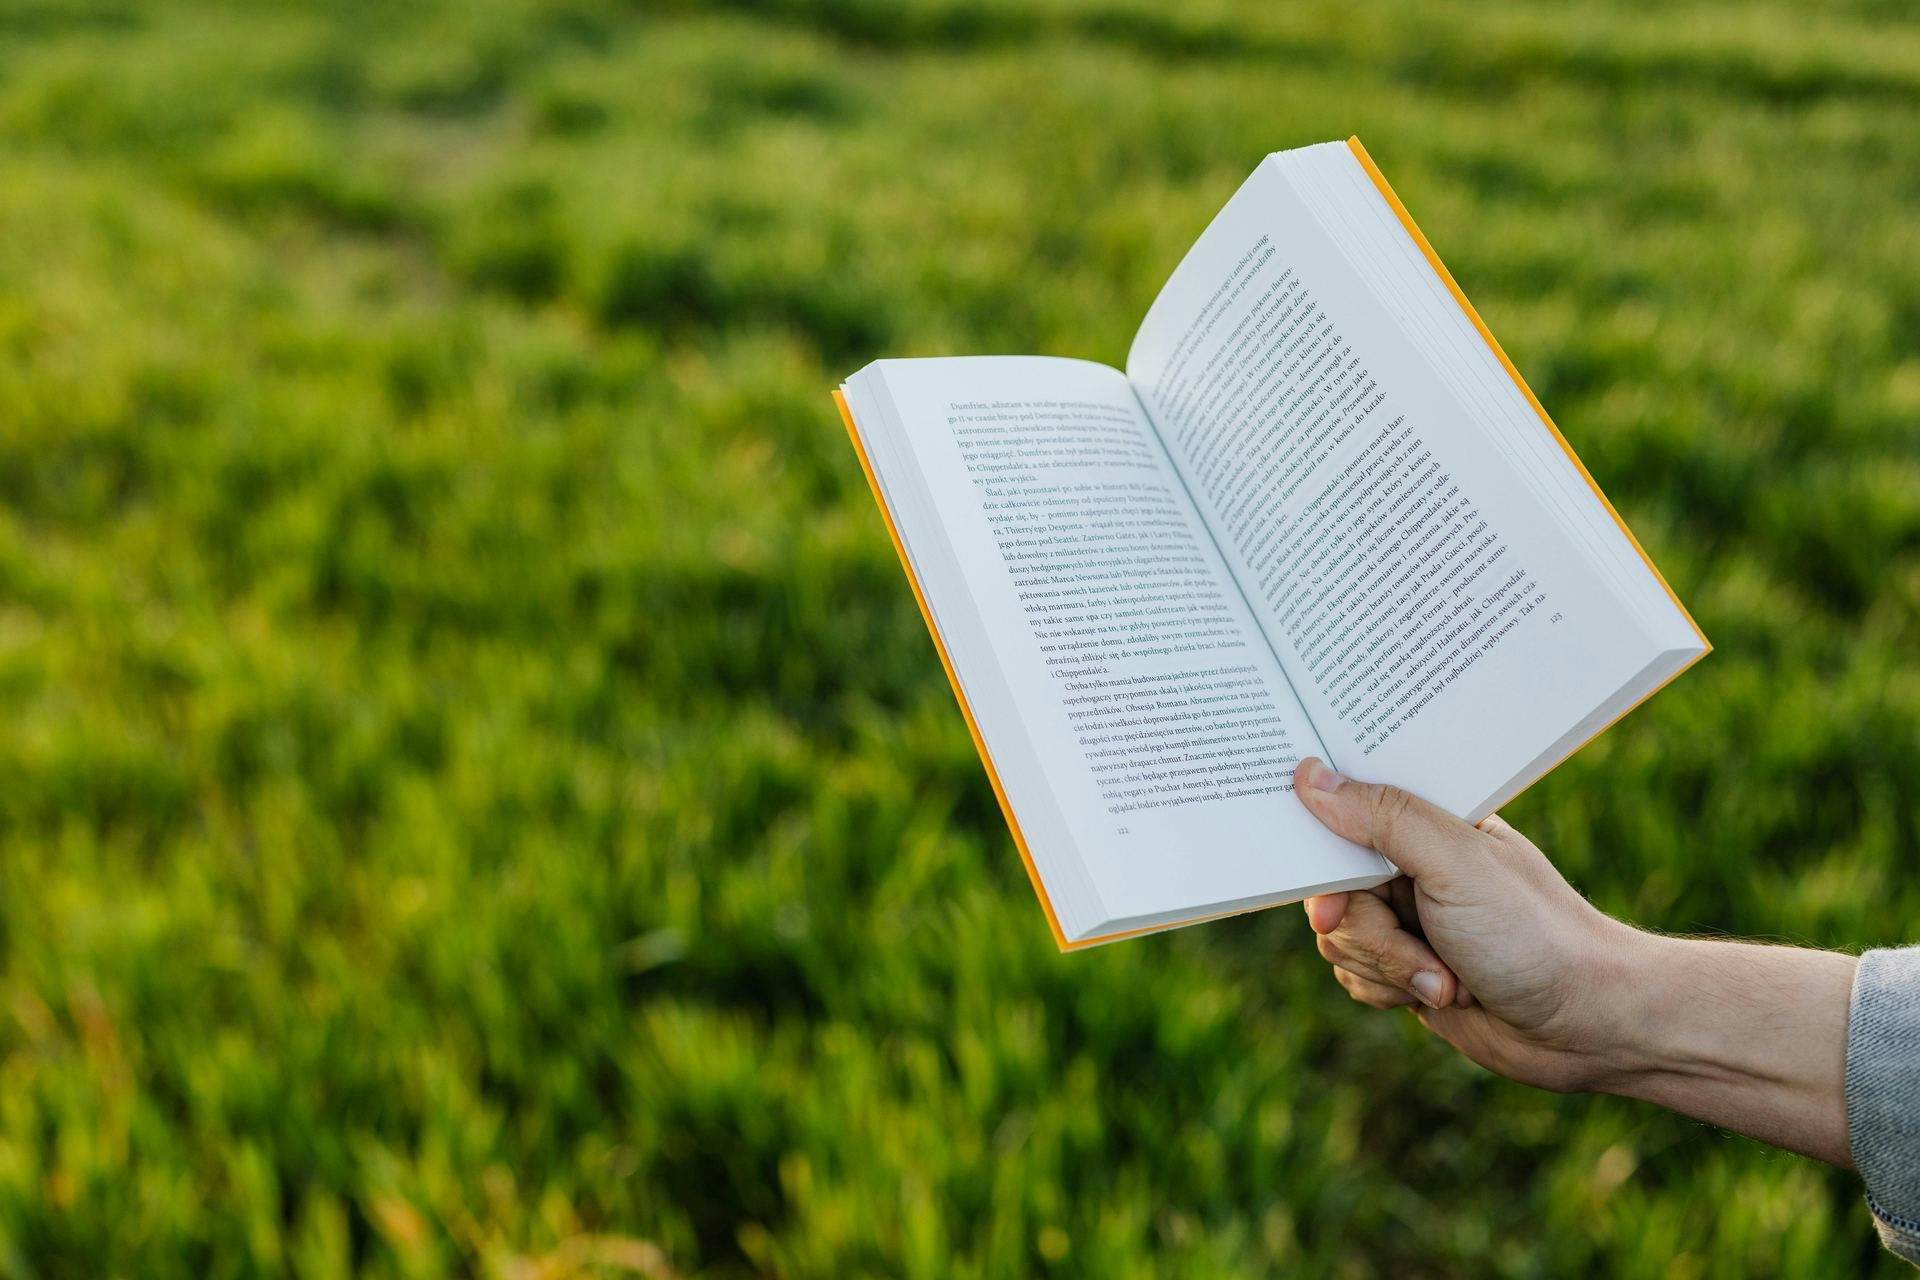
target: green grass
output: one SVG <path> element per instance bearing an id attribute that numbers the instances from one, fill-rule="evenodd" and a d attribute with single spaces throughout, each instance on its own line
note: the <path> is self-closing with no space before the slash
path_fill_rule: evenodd
<path id="1" fill-rule="evenodd" d="M 1117 361 L 1156 286 L 1262 153 L 1358 132 L 1719 650 L 1508 810 L 1605 909 L 1651 925 L 1861 948 L 1916 936 L 1920 734 L 1920 32 L 1903 0 L 1798 5 L 1425 3 L 1165 6 L 1142 0 L 783 0 L 710 6 L 584 0 L 306 5 L 14 0 L 0 31 L 0 1275 L 570 1275 L 1829 1275 L 1883 1271 L 1853 1179 L 1632 1103 L 1534 1094 L 1456 1060 L 1411 1021 L 1350 1006 L 1286 910 L 1063 958 L 1054 952 L 826 392 L 874 355 L 1041 351 Z"/>

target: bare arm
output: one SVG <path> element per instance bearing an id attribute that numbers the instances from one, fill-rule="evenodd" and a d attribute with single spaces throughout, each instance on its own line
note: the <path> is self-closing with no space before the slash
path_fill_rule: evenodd
<path id="1" fill-rule="evenodd" d="M 1595 1089 L 1641 1099 L 1845 1168 L 1852 1168 L 1845 1100 L 1845 1067 L 1849 1000 L 1856 960 L 1845 954 L 1800 948 L 1666 938 L 1640 933 L 1629 940 L 1620 977 L 1615 1051 L 1605 1056 Z"/>

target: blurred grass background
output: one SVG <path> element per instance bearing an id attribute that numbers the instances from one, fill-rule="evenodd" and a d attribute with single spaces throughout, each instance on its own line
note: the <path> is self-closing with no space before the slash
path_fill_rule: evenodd
<path id="1" fill-rule="evenodd" d="M 1856 947 L 1920 937 L 1914 805 L 1920 756 L 1920 27 L 1907 0 L 1229 5 L 1218 0 L 770 0 L 710 6 L 595 0 L 299 4 L 6 0 L 0 28 L 0 1275 L 1182 1275 L 1829 1276 L 1882 1270 L 1853 1179 L 1635 1104 L 1532 1093 L 1459 1062 L 1411 1022 L 1349 1005 L 1290 909 L 1064 958 L 1054 952 L 826 392 L 875 355 L 1046 351 L 1117 362 L 1156 286 L 1265 151 L 1359 133 L 1719 650 L 1508 811 L 1605 909 L 1655 926 Z"/>

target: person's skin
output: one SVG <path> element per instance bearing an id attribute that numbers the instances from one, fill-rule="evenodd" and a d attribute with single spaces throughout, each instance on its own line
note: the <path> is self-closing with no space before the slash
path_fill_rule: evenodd
<path id="1" fill-rule="evenodd" d="M 1573 889 L 1533 844 L 1496 816 L 1475 827 L 1397 788 L 1347 779 L 1316 758 L 1307 758 L 1294 773 L 1297 796 L 1335 833 L 1384 853 L 1403 875 L 1374 889 L 1307 899 L 1306 914 L 1337 980 L 1358 1001 L 1383 1009 L 1411 1006 L 1425 1026 L 1480 1065 L 1521 1082 L 1561 1092 L 1597 1091 L 1639 1098 L 1782 1147 L 1851 1169 L 1844 1096 L 1844 1068 L 1854 957 L 1820 950 L 1666 937 L 1637 930 L 1602 913 Z"/>

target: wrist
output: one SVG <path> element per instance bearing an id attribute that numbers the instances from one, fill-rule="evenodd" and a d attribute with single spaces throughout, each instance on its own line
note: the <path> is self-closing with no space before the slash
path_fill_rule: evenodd
<path id="1" fill-rule="evenodd" d="M 1690 951 L 1700 943 L 1637 930 L 1612 921 L 1614 928 L 1600 964 L 1599 1012 L 1592 1021 L 1593 1091 L 1643 1097 L 1650 1083 L 1660 1077 L 1697 1071 L 1706 1055 L 1698 1041 L 1701 1028 L 1693 1017 L 1687 988 L 1698 979 L 1699 957 Z"/>
<path id="2" fill-rule="evenodd" d="M 1682 960 L 1672 945 L 1680 940 L 1649 933 L 1605 916 L 1591 938 L 1584 968 L 1589 977 L 1574 1015 L 1572 1042 L 1581 1064 L 1576 1074 L 1579 1090 L 1632 1096 L 1643 1081 L 1664 1070 L 1684 1051 L 1675 1001 L 1663 980 Z"/>

